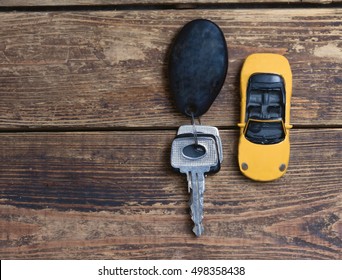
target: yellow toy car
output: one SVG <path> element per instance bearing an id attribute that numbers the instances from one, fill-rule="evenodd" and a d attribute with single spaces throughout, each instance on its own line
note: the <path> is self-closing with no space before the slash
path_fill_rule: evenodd
<path id="1" fill-rule="evenodd" d="M 244 63 L 241 73 L 240 81 L 241 89 L 241 111 L 239 127 L 240 127 L 240 134 L 238 152 L 238 161 L 241 172 L 246 176 L 254 180 L 261 181 L 269 181 L 274 180 L 280 177 L 286 172 L 288 165 L 290 153 L 289 130 L 292 126 L 290 124 L 290 101 L 292 93 L 292 75 L 290 66 L 288 61 L 283 55 L 264 53 L 249 55 Z"/>

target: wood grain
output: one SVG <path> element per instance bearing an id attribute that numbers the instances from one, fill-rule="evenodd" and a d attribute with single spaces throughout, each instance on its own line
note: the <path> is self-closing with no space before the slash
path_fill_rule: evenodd
<path id="1" fill-rule="evenodd" d="M 296 125 L 317 126 L 340 126 L 342 122 L 341 50 L 342 42 L 342 9 L 238 9 L 234 10 L 185 10 L 77 12 L 2 13 L 0 20 L 0 119 L 0 130 L 92 129 L 151 128 L 173 128 L 188 121 L 175 110 L 172 97 L 168 90 L 166 69 L 168 50 L 177 31 L 188 21 L 195 18 L 208 18 L 219 24 L 225 34 L 229 49 L 229 68 L 226 82 L 218 98 L 210 110 L 202 119 L 203 123 L 224 127 L 237 125 L 239 113 L 239 72 L 246 55 L 256 52 L 273 52 L 283 54 L 289 59 L 294 74 L 294 88 L 292 104 L 292 123 Z"/>
<path id="2" fill-rule="evenodd" d="M 299 3 L 338 3 L 342 0 L 197 0 L 124 0 L 27 0 L 2 0 L 0 7 L 0 259 L 342 259 L 342 145 L 341 67 L 342 63 L 342 10 L 334 7 L 309 9 L 255 9 L 259 3 L 289 3 L 289 7 L 298 7 Z M 229 50 L 229 70 L 225 85 L 210 111 L 202 118 L 202 122 L 220 127 L 225 159 L 220 172 L 206 178 L 204 236 L 197 238 L 192 235 L 188 206 L 188 196 L 185 176 L 174 172 L 170 166 L 170 146 L 178 126 L 189 122 L 175 110 L 172 97 L 168 89 L 167 68 L 168 51 L 175 35 L 184 24 L 195 18 L 208 18 L 219 24 L 227 39 Z M 237 164 L 237 152 L 239 105 L 239 72 L 246 56 L 255 52 L 272 52 L 286 55 L 292 67 L 294 79 L 292 106 L 291 157 L 287 174 L 276 182 L 260 183 L 249 180 L 240 174 Z M 220 9 L 179 10 L 167 8 L 192 8 L 195 4 L 219 4 Z M 227 9 L 230 3 L 236 3 L 244 9 Z M 114 11 L 115 5 L 122 11 Z M 9 12 L 17 8 L 20 12 Z"/>
<path id="3" fill-rule="evenodd" d="M 0 7 L 2 6 L 6 7 L 35 6 L 71 6 L 84 5 L 88 6 L 105 5 L 162 5 L 169 4 L 180 5 L 180 7 L 190 7 L 186 5 L 207 4 L 218 4 L 241 3 L 239 4 L 248 3 L 315 3 L 322 4 L 337 3 L 342 2 L 342 0 L 56 0 L 58 1 L 50 0 L 2 0 L 0 3 Z"/>
<path id="4" fill-rule="evenodd" d="M 265 259 L 342 259 L 342 176 L 341 147 L 342 129 L 293 129 L 291 136 L 292 149 L 289 169 L 286 175 L 277 181 L 269 183 L 259 183 L 248 180 L 240 174 L 236 161 L 238 130 L 220 130 L 224 146 L 224 163 L 220 172 L 207 177 L 206 183 L 204 224 L 206 231 L 203 237 L 197 239 L 192 235 L 187 203 L 188 197 L 185 177 L 172 171 L 169 163 L 170 145 L 176 131 L 117 132 L 11 133 L 0 133 L 0 146 L 7 149 L 0 149 L 0 233 L 0 259 L 71 259 Z"/>

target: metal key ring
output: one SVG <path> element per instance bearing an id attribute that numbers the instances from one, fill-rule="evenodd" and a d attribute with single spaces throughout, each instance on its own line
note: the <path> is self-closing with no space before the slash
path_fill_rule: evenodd
<path id="1" fill-rule="evenodd" d="M 195 113 L 191 112 L 191 123 L 193 127 L 193 131 L 194 137 L 195 145 L 198 145 L 198 138 L 196 126 L 194 114 Z M 201 123 L 200 119 L 198 116 L 199 126 Z"/>

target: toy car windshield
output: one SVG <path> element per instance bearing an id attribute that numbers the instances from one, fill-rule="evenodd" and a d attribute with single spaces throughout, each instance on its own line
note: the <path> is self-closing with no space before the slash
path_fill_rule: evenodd
<path id="1" fill-rule="evenodd" d="M 245 135 L 246 139 L 254 143 L 259 144 L 275 144 L 280 142 L 285 139 L 285 132 L 282 120 L 265 121 L 261 120 L 249 120 L 245 131 Z"/>

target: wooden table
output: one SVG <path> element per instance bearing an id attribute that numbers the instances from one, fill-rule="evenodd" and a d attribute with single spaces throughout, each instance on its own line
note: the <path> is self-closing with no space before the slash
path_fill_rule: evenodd
<path id="1" fill-rule="evenodd" d="M 0 259 L 342 259 L 342 29 L 342 1 L 296 1 L 220 0 L 214 1 L 102 0 L 35 1 L 5 0 L 0 3 Z M 229 69 L 225 85 L 209 112 L 201 118 L 203 124 L 217 126 L 220 130 L 224 148 L 224 162 L 218 174 L 206 177 L 204 235 L 198 239 L 191 233 L 186 178 L 170 168 L 170 147 L 178 126 L 191 122 L 176 111 L 168 86 L 166 70 L 168 50 L 175 35 L 185 23 L 196 18 L 207 18 L 216 22 L 225 34 L 229 50 Z M 288 173 L 277 181 L 266 183 L 253 182 L 240 174 L 237 163 L 237 151 L 239 111 L 239 71 L 246 56 L 256 52 L 270 52 L 285 55 L 290 61 L 294 78 L 294 85 L 291 114 L 291 157 Z"/>

